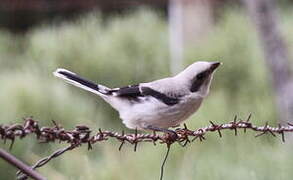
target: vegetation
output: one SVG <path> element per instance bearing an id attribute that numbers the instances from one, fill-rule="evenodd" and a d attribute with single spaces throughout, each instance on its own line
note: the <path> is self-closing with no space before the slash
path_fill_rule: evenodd
<path id="1" fill-rule="evenodd" d="M 126 129 L 119 119 L 118 114 L 98 97 L 67 84 L 52 76 L 52 72 L 58 67 L 64 67 L 102 84 L 112 87 L 120 86 L 157 79 L 169 75 L 168 35 L 167 22 L 159 13 L 144 8 L 124 16 L 113 17 L 105 21 L 95 12 L 68 23 L 44 25 L 35 29 L 24 35 L 16 35 L 0 30 L 0 122 L 4 124 L 20 122 L 22 117 L 33 116 L 44 125 L 50 125 L 52 119 L 69 129 L 78 124 L 85 124 L 95 129 L 99 128 L 120 131 Z M 226 9 L 206 38 L 202 42 L 187 50 L 184 64 L 188 65 L 197 60 L 219 60 L 225 64 L 216 72 L 210 95 L 198 112 L 187 121 L 188 127 L 195 129 L 209 124 L 209 119 L 219 123 L 231 121 L 235 113 L 244 118 L 251 112 L 253 121 L 261 125 L 267 121 L 272 125 L 277 125 L 274 99 L 263 58 L 255 32 L 242 9 Z M 254 133 L 241 133 L 235 138 L 232 132 L 226 132 L 221 140 L 216 134 L 207 136 L 207 141 L 193 143 L 184 148 L 178 145 L 172 146 L 171 153 L 166 166 L 165 179 L 203 179 L 207 180 L 222 179 L 229 180 L 292 179 L 291 143 L 282 144 L 279 139 L 265 136 L 254 139 Z M 49 179 L 77 179 L 129 180 L 138 178 L 147 180 L 159 178 L 160 165 L 166 150 L 164 145 L 139 144 L 137 152 L 133 152 L 133 147 L 129 145 L 124 146 L 122 151 L 118 151 L 119 144 L 115 141 L 95 145 L 93 151 L 87 151 L 86 146 L 67 153 L 38 170 Z M 34 139 L 21 141 L 17 140 L 11 152 L 30 164 L 60 148 L 63 144 L 38 144 Z M 292 30 L 293 22 L 288 10 L 282 13 L 282 30 L 292 52 L 293 37 Z M 0 169 L 1 179 L 14 179 L 16 170 L 4 161 L 0 161 Z M 1 144 L 0 147 L 8 148 L 8 145 Z"/>

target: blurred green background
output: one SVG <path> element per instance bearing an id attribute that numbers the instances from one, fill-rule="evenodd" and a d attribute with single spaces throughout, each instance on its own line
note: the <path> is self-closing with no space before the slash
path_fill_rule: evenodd
<path id="1" fill-rule="evenodd" d="M 116 87 L 154 80 L 171 74 L 170 69 L 168 41 L 168 30 L 166 18 L 161 12 L 147 8 L 140 8 L 121 15 L 113 15 L 104 20 L 99 12 L 87 13 L 71 21 L 38 25 L 24 34 L 13 34 L 4 29 L 0 30 L 0 124 L 21 123 L 23 117 L 32 116 L 45 126 L 50 126 L 52 119 L 69 129 L 73 129 L 76 124 L 85 124 L 95 130 L 99 128 L 116 131 L 126 130 L 116 112 L 100 98 L 92 94 L 74 87 L 54 77 L 52 73 L 56 68 L 61 67 L 71 70 L 85 77 L 110 87 Z M 205 101 L 199 111 L 187 121 L 187 126 L 193 129 L 208 125 L 210 120 L 219 123 L 230 122 L 235 114 L 245 119 L 252 112 L 252 122 L 261 125 L 268 121 L 270 125 L 277 126 L 275 105 L 267 70 L 255 30 L 245 11 L 238 7 L 227 7 L 223 11 L 215 26 L 201 43 L 191 47 L 186 52 L 184 67 L 198 60 L 219 61 L 225 63 L 216 73 L 209 96 Z M 236 138 L 233 131 L 223 132 L 223 138 L 219 138 L 217 133 L 209 134 L 204 142 L 195 142 L 183 148 L 177 144 L 173 145 L 166 165 L 164 180 L 189 179 L 261 180 L 292 179 L 293 174 L 292 145 L 281 143 L 280 138 L 265 136 L 254 138 L 254 133 L 240 133 Z M 111 141 L 95 144 L 93 150 L 88 151 L 86 145 L 66 153 L 37 170 L 49 179 L 93 180 L 97 179 L 110 180 L 159 179 L 160 168 L 166 149 L 165 145 L 154 146 L 150 143 L 139 144 L 137 152 L 133 152 L 133 146 L 126 145 L 118 152 L 119 142 Z M 39 144 L 33 137 L 16 141 L 11 153 L 27 163 L 31 164 L 66 145 L 57 143 Z M 281 30 L 289 47 L 290 57 L 293 49 L 293 8 L 282 7 L 280 12 Z M 16 169 L 0 159 L 0 179 L 14 179 Z M 0 147 L 7 149 L 9 145 L 1 142 Z"/>

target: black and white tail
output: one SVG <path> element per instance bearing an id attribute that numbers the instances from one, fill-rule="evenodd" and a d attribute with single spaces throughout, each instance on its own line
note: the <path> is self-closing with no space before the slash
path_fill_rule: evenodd
<path id="1" fill-rule="evenodd" d="M 85 79 L 72 72 L 65 69 L 58 68 L 55 72 L 52 73 L 55 75 L 55 76 L 65 80 L 66 81 L 71 84 L 78 87 L 91 92 L 98 95 L 102 96 L 106 96 L 111 94 L 110 91 L 111 89 L 106 87 L 102 85 L 100 85 Z"/>

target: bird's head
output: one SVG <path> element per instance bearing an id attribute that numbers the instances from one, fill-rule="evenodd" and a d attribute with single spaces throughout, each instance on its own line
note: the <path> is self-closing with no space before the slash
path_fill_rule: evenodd
<path id="1" fill-rule="evenodd" d="M 189 66 L 183 71 L 174 77 L 178 78 L 185 83 L 186 83 L 192 93 L 196 93 L 201 96 L 204 97 L 208 95 L 211 82 L 212 78 L 213 78 L 213 74 L 215 71 L 222 63 L 218 62 L 199 61 L 194 63 Z"/>

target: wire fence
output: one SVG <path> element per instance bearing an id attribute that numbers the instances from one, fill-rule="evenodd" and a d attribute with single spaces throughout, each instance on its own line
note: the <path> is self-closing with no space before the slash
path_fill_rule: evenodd
<path id="1" fill-rule="evenodd" d="M 137 144 L 143 142 L 149 142 L 154 144 L 158 143 L 162 144 L 166 144 L 168 148 L 167 155 L 170 147 L 173 143 L 178 142 L 181 146 L 185 146 L 195 140 L 204 141 L 206 133 L 217 132 L 220 138 L 222 135 L 222 130 L 233 130 L 236 136 L 241 128 L 245 131 L 250 130 L 257 132 L 256 137 L 266 134 L 270 134 L 273 136 L 280 135 L 283 142 L 285 142 L 285 132 L 293 132 L 293 124 L 288 123 L 287 126 L 278 125 L 277 127 L 270 127 L 267 122 L 264 126 L 257 126 L 250 122 L 251 114 L 245 120 L 241 120 L 236 115 L 233 121 L 223 124 L 217 124 L 211 121 L 210 120 L 210 125 L 196 130 L 191 130 L 184 123 L 184 127 L 175 129 L 175 135 L 170 133 L 158 134 L 155 132 L 148 134 L 140 134 L 136 129 L 135 133 L 124 133 L 124 130 L 120 133 L 100 129 L 96 132 L 92 130 L 87 126 L 83 125 L 78 125 L 72 130 L 67 130 L 53 120 L 53 127 L 40 127 L 39 123 L 31 117 L 29 118 L 25 118 L 23 124 L 0 125 L 0 138 L 5 142 L 11 140 L 10 149 L 12 148 L 16 138 L 23 139 L 29 135 L 34 134 L 37 140 L 44 143 L 55 142 L 57 141 L 69 144 L 68 147 L 58 150 L 51 155 L 40 160 L 27 171 L 24 170 L 5 158 L 5 155 L 0 153 L 0 157 L 6 160 L 11 164 L 21 170 L 17 174 L 17 179 L 22 180 L 27 179 L 29 175 L 31 177 L 35 169 L 43 166 L 53 159 L 68 151 L 72 150 L 84 144 L 87 145 L 88 149 L 92 149 L 92 145 L 99 142 L 106 141 L 112 138 L 117 140 L 120 142 L 119 151 L 126 142 L 134 145 L 134 150 L 136 152 Z M 163 170 L 163 165 L 161 171 L 161 177 Z M 164 166 L 166 159 L 166 157 L 163 163 Z"/>

